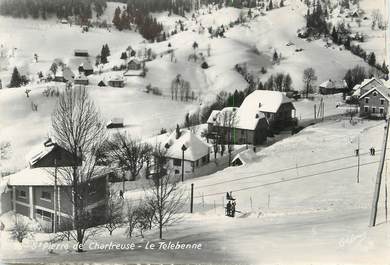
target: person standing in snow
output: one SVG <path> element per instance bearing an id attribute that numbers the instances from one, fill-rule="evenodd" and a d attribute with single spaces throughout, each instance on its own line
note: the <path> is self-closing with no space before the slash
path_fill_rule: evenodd
<path id="1" fill-rule="evenodd" d="M 232 204 L 231 211 L 231 217 L 234 217 L 235 215 L 235 208 L 236 204 L 235 200 Z"/>
<path id="2" fill-rule="evenodd" d="M 230 201 L 228 201 L 226 208 L 226 216 L 230 216 L 231 214 L 231 206 L 232 206 Z"/>

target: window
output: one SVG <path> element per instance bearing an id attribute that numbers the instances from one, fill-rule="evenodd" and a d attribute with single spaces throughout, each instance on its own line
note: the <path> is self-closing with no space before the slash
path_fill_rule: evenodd
<path id="1" fill-rule="evenodd" d="M 364 112 L 367 113 L 369 112 L 369 110 L 368 106 L 365 106 L 364 108 Z"/>
<path id="2" fill-rule="evenodd" d="M 384 108 L 379 108 L 379 113 L 382 114 L 384 113 Z"/>
<path id="3" fill-rule="evenodd" d="M 96 186 L 90 183 L 88 183 L 88 194 L 91 194 L 89 195 L 94 194 L 96 193 Z"/>
<path id="4" fill-rule="evenodd" d="M 369 102 L 369 97 L 365 97 L 365 103 L 368 104 Z"/>
<path id="5" fill-rule="evenodd" d="M 40 209 L 36 209 L 36 214 L 40 215 L 42 219 L 45 219 L 51 221 L 52 215 L 51 213 Z"/>
<path id="6" fill-rule="evenodd" d="M 22 190 L 18 190 L 17 193 L 19 198 L 26 198 L 27 197 L 26 192 L 27 191 Z"/>
<path id="7" fill-rule="evenodd" d="M 46 191 L 42 191 L 41 196 L 41 200 L 44 200 L 51 201 L 51 193 Z"/>
<path id="8" fill-rule="evenodd" d="M 377 92 L 375 90 L 373 93 L 373 96 L 377 96 Z"/>
<path id="9" fill-rule="evenodd" d="M 376 113 L 376 108 L 374 107 L 372 107 L 372 113 Z"/>
<path id="10" fill-rule="evenodd" d="M 173 161 L 173 165 L 176 166 L 181 166 L 181 160 L 179 159 L 174 159 Z"/>
<path id="11" fill-rule="evenodd" d="M 385 100 L 382 98 L 380 100 L 380 104 L 383 105 L 384 105 Z"/>
<path id="12" fill-rule="evenodd" d="M 180 171 L 176 169 L 174 172 L 175 174 L 179 174 L 180 172 Z"/>
<path id="13" fill-rule="evenodd" d="M 195 165 L 197 168 L 199 165 L 199 160 L 196 160 Z"/>

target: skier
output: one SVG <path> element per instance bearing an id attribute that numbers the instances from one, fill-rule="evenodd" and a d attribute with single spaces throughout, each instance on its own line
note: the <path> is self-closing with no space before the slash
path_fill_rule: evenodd
<path id="1" fill-rule="evenodd" d="M 120 192 L 120 198 L 124 199 L 123 191 L 121 189 Z"/>

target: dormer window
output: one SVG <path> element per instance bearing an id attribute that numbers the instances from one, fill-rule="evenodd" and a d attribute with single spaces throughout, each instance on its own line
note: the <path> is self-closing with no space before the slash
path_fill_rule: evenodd
<path id="1" fill-rule="evenodd" d="M 377 96 L 377 92 L 375 90 L 373 93 L 373 96 Z"/>

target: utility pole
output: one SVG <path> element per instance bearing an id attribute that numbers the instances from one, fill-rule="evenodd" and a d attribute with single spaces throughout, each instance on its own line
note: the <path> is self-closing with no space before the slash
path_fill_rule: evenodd
<path id="1" fill-rule="evenodd" d="M 386 164 L 385 179 L 385 218 L 387 224 L 388 221 L 388 201 L 387 197 L 388 199 L 387 184 L 387 162 L 386 160 Z"/>
<path id="2" fill-rule="evenodd" d="M 376 181 L 373 199 L 371 213 L 369 226 L 372 227 L 376 226 L 377 211 L 381 184 L 382 178 L 383 169 L 386 155 L 387 147 L 387 142 L 389 130 L 390 119 L 388 119 L 385 127 L 384 134 L 380 163 L 378 168 Z"/>
<path id="3" fill-rule="evenodd" d="M 190 213 L 193 213 L 193 195 L 194 189 L 194 185 L 192 182 L 191 187 L 191 197 L 190 201 L 191 199 L 190 204 Z"/>
<path id="4" fill-rule="evenodd" d="M 358 140 L 357 155 L 357 183 L 361 182 L 360 181 L 360 136 L 358 136 Z"/>
<path id="5" fill-rule="evenodd" d="M 58 159 L 54 158 L 54 183 L 53 204 L 54 212 L 53 217 L 54 221 L 53 226 L 53 233 L 56 233 L 57 231 L 57 195 L 58 197 L 57 190 L 57 160 Z"/>

